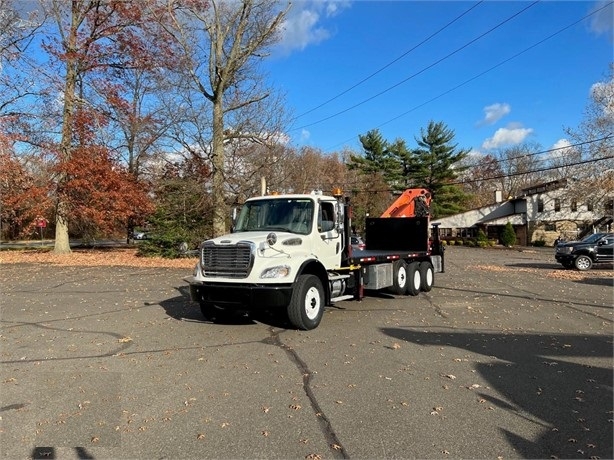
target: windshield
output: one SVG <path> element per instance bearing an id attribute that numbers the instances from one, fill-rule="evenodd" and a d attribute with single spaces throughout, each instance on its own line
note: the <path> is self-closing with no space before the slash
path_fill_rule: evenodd
<path id="1" fill-rule="evenodd" d="M 297 199 L 290 199 L 273 198 L 269 199 L 257 200 L 245 203 L 238 217 L 235 232 L 256 231 L 283 231 L 306 235 L 310 233 L 312 228 L 314 211 L 314 203 L 312 200 L 303 198 Z"/>
<path id="2" fill-rule="evenodd" d="M 594 233 L 596 234 L 592 234 L 584 238 L 582 241 L 586 243 L 594 243 L 600 240 L 605 234 L 601 233 Z"/>

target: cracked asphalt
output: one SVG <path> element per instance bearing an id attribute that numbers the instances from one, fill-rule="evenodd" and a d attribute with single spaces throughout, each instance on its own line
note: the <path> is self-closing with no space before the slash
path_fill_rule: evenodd
<path id="1" fill-rule="evenodd" d="M 289 329 L 283 319 L 273 315 L 237 319 L 230 324 L 204 323 L 197 306 L 189 302 L 184 270 L 163 268 L 67 267 L 20 264 L 1 266 L 0 381 L 0 458 L 15 459 L 187 459 L 498 458 L 612 458 L 613 298 L 611 265 L 584 273 L 563 271 L 554 263 L 552 250 L 504 250 L 451 247 L 446 253 L 446 273 L 436 275 L 434 290 L 412 298 L 382 294 L 329 307 L 319 328 L 308 332 Z"/>

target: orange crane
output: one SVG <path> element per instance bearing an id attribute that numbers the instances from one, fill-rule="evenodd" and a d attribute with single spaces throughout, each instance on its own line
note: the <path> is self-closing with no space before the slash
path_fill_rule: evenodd
<path id="1" fill-rule="evenodd" d="M 407 189 L 395 200 L 389 208 L 385 210 L 381 217 L 424 217 L 430 215 L 430 206 L 432 195 L 427 189 L 419 188 L 414 189 Z"/>

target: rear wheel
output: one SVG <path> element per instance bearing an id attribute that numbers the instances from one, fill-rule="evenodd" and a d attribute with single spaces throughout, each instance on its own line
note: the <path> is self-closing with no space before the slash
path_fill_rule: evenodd
<path id="1" fill-rule="evenodd" d="M 397 260 L 393 265 L 393 285 L 390 289 L 394 294 L 401 295 L 405 294 L 407 290 L 408 277 L 407 268 L 407 263 L 403 260 Z"/>
<path id="2" fill-rule="evenodd" d="M 576 258 L 574 262 L 574 266 L 579 270 L 583 271 L 588 270 L 591 268 L 593 263 L 591 258 L 585 255 L 581 255 Z"/>
<path id="3" fill-rule="evenodd" d="M 430 292 L 434 283 L 434 269 L 432 263 L 428 261 L 424 261 L 426 262 L 421 262 L 419 267 L 421 279 L 421 290 L 425 292 Z"/>
<path id="4" fill-rule="evenodd" d="M 408 275 L 407 292 L 408 295 L 415 296 L 419 294 L 421 287 L 422 282 L 421 279 L 420 266 L 419 262 L 413 262 L 408 265 L 407 270 Z"/>
<path id="5" fill-rule="evenodd" d="M 297 279 L 293 290 L 290 302 L 287 308 L 288 317 L 291 323 L 299 329 L 306 330 L 310 330 L 316 328 L 319 324 L 323 316 L 325 298 L 321 281 L 316 275 L 300 275 Z"/>

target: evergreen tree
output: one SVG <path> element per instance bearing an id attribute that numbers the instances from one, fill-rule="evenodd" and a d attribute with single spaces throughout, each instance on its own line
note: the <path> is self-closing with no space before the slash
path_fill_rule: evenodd
<path id="1" fill-rule="evenodd" d="M 460 187 L 456 185 L 443 185 L 438 191 L 431 204 L 431 215 L 435 218 L 443 217 L 460 213 L 466 210 L 466 204 L 468 200 L 468 195 L 464 193 Z"/>
<path id="2" fill-rule="evenodd" d="M 395 191 L 401 191 L 410 188 L 417 187 L 414 177 L 419 168 L 417 160 L 412 151 L 407 146 L 405 140 L 401 139 L 397 139 L 394 143 L 389 146 L 389 155 L 397 164 L 396 169 L 399 175 L 394 184 L 390 184 Z"/>
<path id="3" fill-rule="evenodd" d="M 391 186 L 401 179 L 401 172 L 400 165 L 396 158 L 391 154 L 388 142 L 382 136 L 378 130 L 372 130 L 363 135 L 358 135 L 363 148 L 363 155 L 351 155 L 347 166 L 351 170 L 359 170 L 362 175 L 380 175 L 389 186 Z"/>
<path id="4" fill-rule="evenodd" d="M 413 151 L 414 159 L 412 165 L 414 169 L 410 171 L 412 182 L 418 187 L 428 188 L 433 193 L 434 205 L 433 214 L 438 217 L 453 214 L 464 209 L 467 197 L 459 186 L 451 184 L 466 167 L 459 163 L 468 156 L 468 150 L 459 149 L 453 142 L 455 136 L 454 131 L 450 129 L 442 122 L 437 123 L 430 121 L 426 130 L 422 129 L 420 138 L 416 138 L 419 148 Z"/>
<path id="5" fill-rule="evenodd" d="M 501 235 L 501 243 L 505 246 L 509 247 L 513 246 L 516 242 L 516 235 L 513 227 L 511 223 L 509 221 L 505 226 Z"/>

